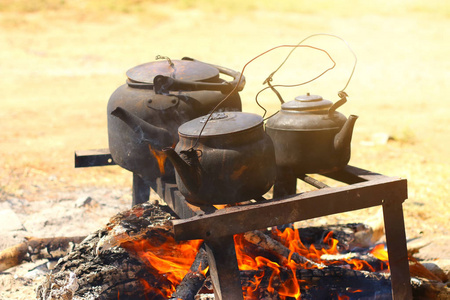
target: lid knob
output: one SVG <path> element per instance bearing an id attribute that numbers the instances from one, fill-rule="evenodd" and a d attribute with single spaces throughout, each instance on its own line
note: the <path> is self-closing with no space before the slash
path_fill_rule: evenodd
<path id="1" fill-rule="evenodd" d="M 296 97 L 295 100 L 303 102 L 318 101 L 320 101 L 324 99 L 319 95 L 312 95 L 309 93 L 305 94 L 307 95 L 301 95 Z"/>

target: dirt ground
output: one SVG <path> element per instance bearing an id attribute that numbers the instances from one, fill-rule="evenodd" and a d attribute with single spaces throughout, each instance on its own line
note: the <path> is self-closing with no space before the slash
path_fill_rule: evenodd
<path id="1" fill-rule="evenodd" d="M 25 236 L 43 237 L 87 234 L 105 223 L 108 218 L 131 205 L 131 174 L 117 166 L 74 170 L 74 150 L 107 148 L 106 107 L 110 94 L 125 81 L 125 71 L 134 66 L 154 60 L 156 55 L 164 55 L 176 59 L 187 56 L 239 70 L 252 58 L 274 46 L 297 43 L 311 34 L 326 33 L 338 35 L 348 42 L 359 59 L 356 70 L 347 89 L 350 101 L 338 111 L 359 116 L 353 136 L 351 165 L 388 175 L 407 178 L 409 198 L 403 204 L 408 239 L 418 238 L 432 243 L 421 251 L 424 258 L 449 258 L 448 241 L 450 158 L 450 69 L 448 32 L 450 17 L 436 10 L 376 14 L 369 10 L 337 15 L 327 12 L 304 13 L 300 8 L 288 12 L 257 10 L 235 13 L 203 9 L 181 9 L 156 3 L 152 13 L 85 13 L 69 10 L 48 10 L 28 13 L 11 11 L 0 11 L 0 210 L 12 210 L 23 227 L 0 231 L 0 250 L 22 241 Z M 338 92 L 347 82 L 354 59 L 341 40 L 325 37 L 313 37 L 306 43 L 327 49 L 338 64 L 336 68 L 312 84 L 280 91 L 287 102 L 298 95 L 308 92 L 336 101 Z M 323 54 L 299 48 L 274 78 L 276 84 L 291 84 L 308 80 L 322 72 L 330 63 Z M 244 72 L 248 83 L 242 94 L 244 110 L 262 114 L 254 99 L 264 80 L 283 60 L 287 51 L 281 50 L 272 52 L 250 64 Z M 0 299 L 31 299 L 37 280 L 24 277 L 37 263 L 20 266 L 0 274 Z M 311 220 L 316 223 L 335 222 L 360 222 L 374 215 L 378 208 Z M 270 114 L 278 110 L 279 102 L 273 94 L 266 92 L 259 98 Z M 86 194 L 94 199 L 91 205 L 76 208 L 75 201 Z"/>

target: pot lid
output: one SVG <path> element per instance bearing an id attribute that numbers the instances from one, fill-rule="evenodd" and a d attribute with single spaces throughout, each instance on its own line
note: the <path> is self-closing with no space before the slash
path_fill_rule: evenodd
<path id="1" fill-rule="evenodd" d="M 263 121 L 263 118 L 257 114 L 241 112 L 220 112 L 216 113 L 213 113 L 206 125 L 200 137 L 209 137 L 240 132 L 262 125 Z M 180 126 L 178 131 L 180 135 L 187 137 L 197 137 L 202 129 L 209 115 L 206 115 L 187 122 Z"/>
<path id="2" fill-rule="evenodd" d="M 333 102 L 324 99 L 318 95 L 311 95 L 309 94 L 297 96 L 294 100 L 282 104 L 282 109 L 285 110 L 306 111 L 313 110 L 321 110 L 326 109 L 332 106 Z"/>
<path id="3" fill-rule="evenodd" d="M 191 81 L 211 81 L 219 77 L 219 70 L 211 65 L 197 61 L 187 60 L 171 60 L 170 62 L 166 60 L 160 60 L 139 65 L 130 69 L 126 73 L 128 79 L 134 82 L 153 84 L 153 79 L 158 75 L 162 75 L 182 80 Z M 169 63 L 173 63 L 173 66 Z"/>

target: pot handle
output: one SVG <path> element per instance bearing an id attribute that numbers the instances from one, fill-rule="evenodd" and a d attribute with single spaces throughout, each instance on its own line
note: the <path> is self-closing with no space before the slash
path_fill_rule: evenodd
<path id="1" fill-rule="evenodd" d="M 342 91 L 341 90 L 338 94 L 338 96 L 341 98 L 331 106 L 328 111 L 328 116 L 331 117 L 336 110 L 338 108 L 347 102 L 347 99 L 348 95 L 346 92 Z"/>
<path id="2" fill-rule="evenodd" d="M 219 91 L 223 93 L 229 93 L 234 89 L 237 84 L 238 88 L 238 91 L 240 91 L 244 88 L 245 84 L 245 79 L 243 76 L 239 82 L 241 75 L 239 72 L 227 68 L 212 64 L 208 64 L 218 69 L 220 73 L 233 77 L 233 81 L 224 81 L 220 83 L 214 83 L 195 81 L 190 81 L 175 79 L 168 76 L 160 75 L 155 76 L 153 83 L 153 88 L 156 94 L 162 94 L 167 93 L 172 90 L 194 91 L 203 90 Z M 182 60 L 198 61 L 191 58 L 183 57 Z"/>

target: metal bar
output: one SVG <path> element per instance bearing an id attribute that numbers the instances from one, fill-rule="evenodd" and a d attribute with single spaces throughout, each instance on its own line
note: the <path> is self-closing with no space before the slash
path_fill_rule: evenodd
<path id="1" fill-rule="evenodd" d="M 75 151 L 75 168 L 88 167 L 105 166 L 112 165 L 116 165 L 110 153 L 109 149 L 97 149 L 93 150 L 81 150 Z"/>
<path id="2" fill-rule="evenodd" d="M 391 276 L 391 286 L 393 298 L 395 300 L 402 299 L 412 299 L 412 291 L 410 281 L 410 276 L 406 240 L 404 220 L 402 208 L 402 202 L 403 198 L 386 197 L 383 203 L 383 210 L 385 230 L 389 261 Z"/>
<path id="3" fill-rule="evenodd" d="M 325 184 L 320 181 L 313 178 L 305 174 L 302 175 L 298 178 L 305 182 L 315 187 L 321 189 L 326 188 L 330 187 L 329 186 Z"/>
<path id="4" fill-rule="evenodd" d="M 212 213 L 180 220 L 173 220 L 175 239 L 180 240 L 205 239 L 212 235 L 217 238 L 221 236 L 227 236 L 243 232 L 300 221 L 317 217 L 381 205 L 383 200 L 387 198 L 396 199 L 406 199 L 407 195 L 406 180 L 397 178 L 385 177 L 380 179 L 329 189 L 322 189 L 280 199 L 275 199 L 249 205 L 226 208 Z"/>
<path id="5" fill-rule="evenodd" d="M 151 188 L 161 197 L 177 216 L 183 219 L 189 218 L 197 215 L 201 215 L 213 212 L 217 210 L 214 206 L 200 206 L 202 207 L 192 205 L 187 202 L 184 197 L 179 191 L 176 184 L 172 183 L 167 183 L 159 178 L 155 181 L 150 183 Z"/>
<path id="6" fill-rule="evenodd" d="M 273 197 L 276 198 L 282 197 L 290 195 L 296 194 L 297 177 L 289 170 L 278 169 L 277 172 L 277 178 L 275 183 L 273 187 Z"/>
<path id="7" fill-rule="evenodd" d="M 243 299 L 243 295 L 238 266 L 236 256 L 233 236 L 225 236 L 227 237 L 215 238 L 216 237 L 204 241 L 208 257 L 209 269 L 214 289 L 215 299 L 221 300 L 236 299 L 236 300 Z"/>
<path id="8" fill-rule="evenodd" d="M 148 183 L 137 174 L 133 172 L 132 193 L 132 207 L 138 204 L 144 203 L 148 201 L 150 196 L 150 184 Z"/>
<path id="9" fill-rule="evenodd" d="M 366 170 L 358 168 L 353 166 L 348 165 L 341 170 L 329 173 L 323 174 L 321 175 L 349 184 L 353 184 L 365 181 L 373 180 L 386 177 L 386 176 Z"/>

